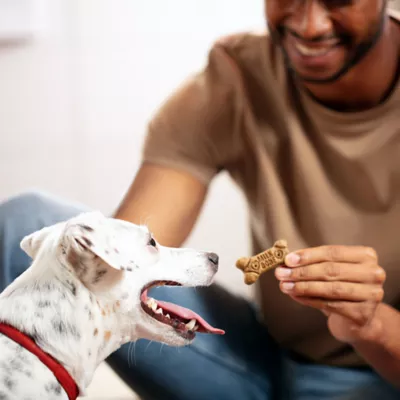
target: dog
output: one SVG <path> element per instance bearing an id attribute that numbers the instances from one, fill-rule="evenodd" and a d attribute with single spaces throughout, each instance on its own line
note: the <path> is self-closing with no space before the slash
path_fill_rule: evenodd
<path id="1" fill-rule="evenodd" d="M 159 244 L 146 226 L 108 217 L 97 211 L 80 214 L 68 220 L 42 229 L 23 238 L 20 246 L 32 259 L 31 266 L 0 294 L 0 322 L 4 328 L 0 336 L 0 400 L 69 400 L 84 395 L 98 365 L 124 344 L 143 338 L 164 343 L 170 346 L 185 346 L 194 341 L 196 333 L 225 334 L 222 330 L 214 328 L 192 311 L 170 303 L 158 301 L 148 296 L 148 290 L 160 285 L 197 287 L 211 285 L 217 272 L 219 261 L 215 253 L 197 251 L 193 249 L 164 247 Z M 15 339 L 22 335 L 22 342 Z M 71 390 L 71 381 L 75 390 Z"/>

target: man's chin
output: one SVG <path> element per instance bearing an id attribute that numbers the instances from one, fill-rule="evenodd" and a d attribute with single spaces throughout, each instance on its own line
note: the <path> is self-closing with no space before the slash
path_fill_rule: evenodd
<path id="1" fill-rule="evenodd" d="M 294 68 L 291 68 L 295 75 L 297 80 L 305 83 L 320 84 L 326 84 L 333 83 L 339 80 L 343 74 L 342 75 L 341 71 L 335 72 L 329 72 L 325 71 L 320 73 L 312 72 L 307 72 L 309 73 L 299 71 Z"/>
<path id="2" fill-rule="evenodd" d="M 322 84 L 328 84 L 333 83 L 337 81 L 341 78 L 351 69 L 352 65 L 348 62 L 336 67 L 330 66 L 327 68 L 306 68 L 296 67 L 296 64 L 292 62 L 286 52 L 284 50 L 286 63 L 288 68 L 296 78 L 297 80 L 305 83 Z"/>

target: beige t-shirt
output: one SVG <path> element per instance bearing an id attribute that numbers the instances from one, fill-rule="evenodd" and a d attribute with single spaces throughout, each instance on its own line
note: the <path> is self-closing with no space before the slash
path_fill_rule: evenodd
<path id="1" fill-rule="evenodd" d="M 374 246 L 387 273 L 385 302 L 400 307 L 400 82 L 385 102 L 376 108 L 364 112 L 340 113 L 323 107 L 294 85 L 287 75 L 279 49 L 274 46 L 266 32 L 261 34 L 245 33 L 224 38 L 215 43 L 210 52 L 205 68 L 189 79 L 162 106 L 150 123 L 143 156 L 144 160 L 185 170 L 207 184 L 220 170 L 226 170 L 243 191 L 248 202 L 254 254 L 271 246 L 278 238 L 286 238 L 291 249 L 330 244 Z M 259 295 L 263 318 L 272 336 L 286 348 L 314 362 L 335 365 L 362 365 L 366 363 L 351 348 L 335 340 L 327 329 L 326 317 L 319 311 L 300 305 L 281 292 L 273 271 L 269 271 L 260 278 Z"/>

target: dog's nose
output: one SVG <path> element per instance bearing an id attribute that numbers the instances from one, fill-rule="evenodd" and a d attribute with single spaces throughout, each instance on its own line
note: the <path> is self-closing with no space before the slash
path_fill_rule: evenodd
<path id="1" fill-rule="evenodd" d="M 208 253 L 208 260 L 213 264 L 218 267 L 219 257 L 216 253 Z"/>

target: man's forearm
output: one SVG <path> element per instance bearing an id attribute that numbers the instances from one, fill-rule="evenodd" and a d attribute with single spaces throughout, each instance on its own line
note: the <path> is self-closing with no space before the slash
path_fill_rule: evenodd
<path id="1" fill-rule="evenodd" d="M 382 303 L 377 309 L 375 317 L 382 327 L 380 335 L 372 341 L 359 341 L 352 344 L 355 349 L 382 377 L 400 389 L 400 312 L 388 305 Z"/>

